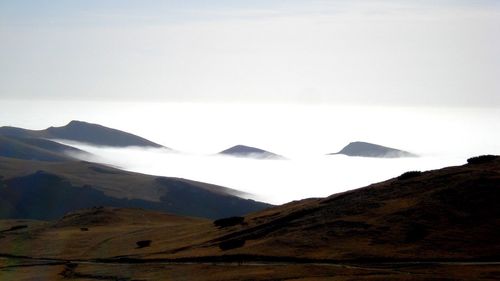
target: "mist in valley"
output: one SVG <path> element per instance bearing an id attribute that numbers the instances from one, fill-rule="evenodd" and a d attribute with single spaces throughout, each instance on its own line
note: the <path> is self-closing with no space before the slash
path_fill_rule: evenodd
<path id="1" fill-rule="evenodd" d="M 90 121 L 136 134 L 168 147 L 159 149 L 95 147 L 83 144 L 63 142 L 92 153 L 93 157 L 81 156 L 83 160 L 105 163 L 127 170 L 141 173 L 184 178 L 216 184 L 247 192 L 251 198 L 277 204 L 310 197 L 321 197 L 385 180 L 411 170 L 426 170 L 464 164 L 467 158 L 475 155 L 500 153 L 498 123 L 499 109 L 468 109 L 456 108 L 443 111 L 435 108 L 403 107 L 394 108 L 372 107 L 297 105 L 186 104 L 156 103 L 82 103 L 78 106 L 47 102 L 43 110 L 34 109 L 31 115 L 41 117 L 25 120 L 14 112 L 4 118 L 14 121 L 32 123 L 28 128 L 40 129 L 53 125 L 63 125 L 73 119 Z M 367 158 L 325 154 L 337 152 L 350 142 L 360 140 L 413 152 L 421 156 L 416 158 Z M 217 155 L 219 151 L 241 144 L 264 149 L 283 156 L 287 160 L 267 160 Z M 50 106 L 60 108 L 57 114 L 50 115 Z"/>
<path id="2" fill-rule="evenodd" d="M 184 178 L 221 185 L 246 192 L 249 198 L 276 204 L 312 197 L 323 197 L 336 193 L 363 186 L 397 176 L 408 170 L 423 170 L 434 169 L 446 166 L 464 164 L 466 159 L 443 158 L 428 156 L 417 158 L 380 159 L 376 158 L 350 157 L 342 155 L 335 155 L 329 156 L 323 155 L 283 160 L 269 160 L 224 156 L 176 153 L 163 149 L 121 148 L 107 148 L 78 145 L 76 146 L 92 153 L 93 157 L 83 156 L 82 160 L 101 162 L 127 170 L 141 173 Z"/>

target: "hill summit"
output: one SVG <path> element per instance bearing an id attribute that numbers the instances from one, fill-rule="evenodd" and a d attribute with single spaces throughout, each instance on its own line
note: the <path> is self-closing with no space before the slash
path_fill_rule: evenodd
<path id="1" fill-rule="evenodd" d="M 6 127 L 0 127 L 0 135 L 15 137 L 32 138 L 60 139 L 65 140 L 87 143 L 93 145 L 103 146 L 122 147 L 132 146 L 149 147 L 161 148 L 163 146 L 133 134 L 97 124 L 74 120 L 64 126 L 58 127 L 52 127 L 42 130 L 30 130 L 14 127 L 4 126 Z"/>
<path id="2" fill-rule="evenodd" d="M 417 155 L 409 152 L 376 144 L 365 142 L 358 141 L 350 143 L 346 146 L 336 153 L 332 153 L 329 155 L 341 154 L 349 156 L 371 157 L 382 158 L 389 158 L 412 157 L 417 157 Z"/>
<path id="3" fill-rule="evenodd" d="M 237 145 L 222 151 L 218 154 L 225 155 L 226 155 L 238 157 L 245 157 L 263 159 L 285 159 L 283 156 L 258 148 L 242 145 Z"/>

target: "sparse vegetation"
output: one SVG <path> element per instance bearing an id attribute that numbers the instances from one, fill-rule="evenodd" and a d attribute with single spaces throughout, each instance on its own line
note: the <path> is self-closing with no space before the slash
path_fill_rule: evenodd
<path id="1" fill-rule="evenodd" d="M 140 240 L 142 241 L 137 241 L 136 244 L 137 244 L 137 248 L 142 248 L 149 247 L 151 245 L 152 241 L 150 240 Z"/>
<path id="2" fill-rule="evenodd" d="M 480 155 L 482 156 L 478 156 L 467 159 L 467 163 L 470 164 L 478 164 L 489 163 L 493 161 L 499 157 L 500 156 L 490 155 Z"/>
<path id="3" fill-rule="evenodd" d="M 214 221 L 214 225 L 220 228 L 222 228 L 236 225 L 241 224 L 244 222 L 244 217 L 235 216 L 233 217 L 225 218 L 216 220 Z"/>
<path id="4" fill-rule="evenodd" d="M 416 177 L 421 175 L 423 173 L 420 171 L 409 171 L 404 173 L 398 177 L 396 178 L 399 180 L 404 180 Z"/>

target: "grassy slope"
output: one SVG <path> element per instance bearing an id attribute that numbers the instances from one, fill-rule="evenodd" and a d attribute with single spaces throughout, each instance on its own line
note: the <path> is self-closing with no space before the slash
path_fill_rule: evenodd
<path id="1" fill-rule="evenodd" d="M 184 220 L 179 218 L 152 225 L 129 224 L 122 214 L 111 212 L 118 222 L 122 216 L 124 224 L 95 226 L 90 232 L 80 232 L 79 227 L 86 224 L 70 227 L 55 225 L 34 231 L 36 239 L 23 240 L 19 236 L 11 235 L 4 237 L 2 243 L 15 246 L 14 241 L 22 241 L 23 245 L 35 244 L 39 246 L 28 246 L 19 254 L 65 258 L 107 258 L 126 255 L 135 258 L 149 259 L 230 255 L 257 255 L 342 260 L 391 259 L 406 260 L 498 258 L 500 251 L 500 211 L 497 206 L 500 199 L 500 159 L 491 163 L 460 166 L 425 172 L 415 177 L 403 180 L 393 179 L 356 190 L 334 195 L 327 198 L 302 200 L 248 215 L 244 224 L 220 229 L 207 220 Z M 224 251 L 219 248 L 220 243 L 235 240 L 245 240 L 244 246 Z M 135 250 L 134 243 L 140 240 L 153 240 L 153 246 Z M 55 242 L 70 245 L 66 248 L 49 246 Z M 32 233 L 27 229 L 19 232 Z"/>
<path id="2" fill-rule="evenodd" d="M 270 265 L 219 265 L 201 264 L 169 265 L 156 264 L 98 265 L 80 263 L 31 266 L 14 268 L 17 264 L 9 261 L 10 268 L 2 268 L 2 261 L 0 258 L 0 280 L 30 281 L 35 280 L 75 280 L 84 281 L 107 280 L 121 280 L 125 281 L 138 280 L 172 280 L 195 281 L 199 280 L 210 281 L 286 280 L 303 281 L 328 281 L 332 280 L 341 281 L 411 281 L 432 280 L 447 281 L 470 280 L 492 281 L 497 280 L 500 273 L 499 267 L 495 265 L 486 265 L 482 266 L 466 265 L 418 266 L 400 266 L 396 268 L 379 268 L 371 266 L 363 267 L 351 266 L 309 265 L 288 265 L 284 266 Z"/>
<path id="3" fill-rule="evenodd" d="M 7 179 L 20 176 L 25 176 L 40 170 L 59 175 L 67 179 L 76 185 L 82 185 L 89 184 L 95 186 L 106 194 L 117 198 L 142 199 L 152 201 L 159 201 L 159 193 L 158 186 L 152 183 L 158 176 L 148 175 L 126 171 L 100 164 L 82 161 L 74 161 L 62 163 L 50 163 L 42 161 L 26 161 L 2 157 L 0 157 L 0 175 Z M 243 194 L 236 190 L 211 184 L 178 178 L 175 179 L 191 184 L 208 191 L 221 195 L 228 194 L 238 196 Z"/>
<path id="4" fill-rule="evenodd" d="M 87 259 L 125 256 L 136 259 L 146 259 L 234 255 L 238 254 L 312 258 L 362 262 L 369 258 L 380 261 L 385 259 L 406 260 L 465 259 L 497 258 L 500 251 L 500 216 L 498 207 L 500 182 L 500 158 L 491 163 L 460 166 L 427 172 L 404 180 L 393 179 L 356 190 L 331 196 L 327 198 L 301 200 L 248 215 L 244 224 L 220 229 L 209 220 L 175 216 L 135 209 L 92 209 L 75 212 L 56 222 L 22 221 L 1 221 L 0 231 L 22 223 L 30 227 L 0 233 L 3 254 L 66 259 Z M 30 260 L 0 259 L 0 277 L 21 280 L 33 280 L 40 278 L 59 280 L 70 277 L 82 280 L 108 279 L 113 280 L 157 280 L 161 279 L 204 280 L 460 280 L 496 280 L 500 273 L 498 265 L 372 265 L 346 266 L 313 264 L 279 265 L 254 264 L 245 266 L 200 264 L 167 265 L 163 264 L 90 264 L 75 262 L 74 266 L 64 265 L 13 267 L 18 263 L 30 263 Z M 235 239 L 246 239 L 245 246 L 223 252 L 219 247 L 220 242 Z M 140 240 L 153 240 L 150 247 L 138 249 L 135 243 Z M 89 231 L 81 231 L 80 227 L 87 227 Z"/>

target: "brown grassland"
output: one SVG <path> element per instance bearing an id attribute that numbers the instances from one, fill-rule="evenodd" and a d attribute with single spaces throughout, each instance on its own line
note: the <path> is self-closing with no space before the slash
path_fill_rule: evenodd
<path id="1" fill-rule="evenodd" d="M 0 222 L 0 280 L 275 280 L 498 280 L 500 276 L 500 182 L 500 158 L 496 157 L 484 162 L 413 174 L 321 199 L 309 199 L 293 202 L 246 215 L 243 222 L 223 227 L 215 226 L 212 220 L 172 215 L 139 209 L 95 208 L 73 212 L 56 221 L 4 220 Z M 149 247 L 138 247 L 137 242 L 151 240 Z"/>

